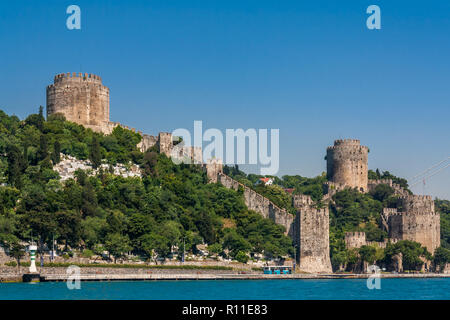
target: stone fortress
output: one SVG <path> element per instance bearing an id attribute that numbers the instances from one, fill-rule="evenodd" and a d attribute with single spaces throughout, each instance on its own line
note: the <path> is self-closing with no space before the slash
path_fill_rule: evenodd
<path id="1" fill-rule="evenodd" d="M 349 186 L 363 192 L 367 191 L 368 185 L 368 155 L 369 149 L 365 146 L 361 146 L 359 140 L 347 139 L 349 140 L 336 140 L 333 146 L 328 147 L 326 156 L 327 164 L 327 177 L 331 184 L 333 184 L 337 187 L 340 188 Z"/>
<path id="2" fill-rule="evenodd" d="M 135 128 L 130 128 L 118 122 L 111 122 L 109 116 L 109 88 L 103 85 L 101 77 L 93 74 L 79 73 L 58 73 L 54 78 L 54 83 L 47 86 L 46 94 L 47 102 L 47 116 L 58 113 L 64 115 L 67 120 L 79 124 L 96 132 L 107 134 L 111 134 L 115 127 L 119 126 L 136 132 Z M 138 146 L 142 153 L 156 144 L 165 155 L 170 156 L 174 148 L 172 133 L 161 132 L 156 136 L 148 135 L 138 131 L 142 138 Z M 182 158 L 186 157 L 190 159 L 192 163 L 202 163 L 201 153 L 201 149 L 194 147 L 186 147 L 181 144 L 176 150 L 178 157 Z"/>
<path id="3" fill-rule="evenodd" d="M 104 132 L 109 130 L 109 88 L 103 85 L 100 77 L 92 74 L 84 74 L 69 73 L 65 74 L 59 74 L 54 77 L 54 83 L 47 87 L 47 116 L 51 114 L 58 113 L 64 114 L 67 120 L 81 124 L 86 127 L 96 131 Z"/>
<path id="4" fill-rule="evenodd" d="M 179 158 L 189 158 L 193 164 L 201 165 L 206 171 L 209 181 L 213 183 L 219 182 L 227 188 L 242 190 L 245 202 L 248 208 L 285 227 L 286 234 L 292 238 L 298 254 L 299 270 L 316 273 L 323 272 L 328 273 L 332 272 L 330 259 L 329 236 L 329 205 L 319 208 L 308 195 L 294 195 L 292 201 L 297 213 L 295 217 L 284 209 L 278 207 L 268 199 L 223 173 L 223 165 L 221 159 L 209 159 L 206 164 L 203 163 L 201 147 L 185 147 L 182 143 L 175 146 L 171 133 L 161 132 L 156 137 L 138 132 L 143 137 L 138 146 L 142 152 L 156 145 L 161 153 L 169 157 L 175 155 Z M 412 195 L 390 180 L 368 180 L 368 147 L 360 145 L 360 141 L 353 139 L 335 140 L 333 146 L 327 148 L 327 176 L 329 181 L 324 185 L 325 193 L 323 200 L 326 204 L 331 201 L 334 193 L 345 188 L 355 188 L 361 192 L 368 192 L 380 184 L 388 184 L 402 200 L 402 210 L 385 208 L 381 214 L 383 227 L 388 233 L 391 243 L 404 239 L 416 241 L 427 247 L 432 254 L 440 244 L 440 217 L 435 211 L 432 197 Z M 110 134 L 117 125 L 136 132 L 136 130 L 109 120 L 109 89 L 103 85 L 100 77 L 90 74 L 65 73 L 56 75 L 53 83 L 47 87 L 47 116 L 60 112 L 69 120 L 101 133 Z M 346 233 L 345 240 L 348 248 L 353 248 L 368 244 L 365 234 L 361 232 Z M 385 246 L 386 241 L 378 245 Z"/>
<path id="5" fill-rule="evenodd" d="M 336 140 L 333 146 L 327 148 L 327 176 L 330 181 L 326 185 L 328 192 L 325 198 L 329 198 L 335 191 L 346 187 L 355 188 L 362 192 L 368 192 L 375 189 L 379 184 L 385 184 L 389 186 L 394 190 L 394 194 L 400 198 L 401 206 L 401 211 L 397 212 L 397 209 L 389 208 L 384 208 L 382 213 L 380 213 L 383 229 L 388 232 L 389 241 L 394 242 L 401 240 L 409 240 L 418 242 L 427 248 L 429 252 L 433 254 L 435 249 L 440 246 L 440 215 L 435 211 L 434 202 L 431 196 L 413 195 L 391 180 L 368 180 L 368 148 L 364 146 L 360 146 L 360 140 L 347 139 L 349 140 Z M 346 234 L 346 243 L 348 247 L 359 247 L 370 243 L 365 240 L 365 234 L 358 232 Z M 386 245 L 386 241 L 378 244 L 382 247 Z"/>

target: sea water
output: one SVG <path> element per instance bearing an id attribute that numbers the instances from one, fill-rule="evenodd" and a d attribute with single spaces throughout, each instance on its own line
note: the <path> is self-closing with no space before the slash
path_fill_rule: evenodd
<path id="1" fill-rule="evenodd" d="M 379 289 L 369 289 L 365 279 L 332 279 L 310 280 L 200 280 L 184 281 L 123 281 L 101 282 L 81 282 L 80 289 L 69 290 L 65 282 L 19 283 L 0 283 L 0 299 L 86 299 L 113 299 L 117 300 L 130 299 L 169 300 L 173 299 L 184 300 L 224 299 L 228 300 L 265 299 L 274 300 L 293 299 L 297 300 L 320 299 L 341 299 L 350 300 L 381 299 L 385 300 L 408 299 L 450 299 L 450 278 L 416 279 L 396 279 L 381 279 Z"/>

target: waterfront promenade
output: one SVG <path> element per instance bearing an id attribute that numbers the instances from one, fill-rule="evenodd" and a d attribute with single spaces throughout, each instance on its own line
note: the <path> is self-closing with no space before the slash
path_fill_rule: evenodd
<path id="1" fill-rule="evenodd" d="M 190 274 L 106 274 L 84 274 L 80 275 L 80 281 L 129 281 L 174 280 L 268 280 L 309 279 L 363 279 L 368 278 L 371 274 L 296 274 L 280 275 L 258 274 L 197 274 L 194 273 Z M 390 274 L 380 274 L 380 278 L 450 278 L 450 274 L 438 274 L 434 273 L 422 274 Z M 41 276 L 40 281 L 66 281 L 67 275 L 55 275 L 45 275 Z"/>

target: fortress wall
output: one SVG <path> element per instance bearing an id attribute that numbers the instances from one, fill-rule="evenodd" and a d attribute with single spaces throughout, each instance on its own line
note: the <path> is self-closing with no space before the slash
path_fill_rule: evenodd
<path id="1" fill-rule="evenodd" d="M 218 175 L 223 172 L 223 164 L 221 160 L 222 159 L 218 159 L 214 158 L 216 159 L 208 159 L 206 166 L 205 164 L 208 180 L 212 183 L 217 183 L 218 181 Z"/>
<path id="2" fill-rule="evenodd" d="M 408 214 L 404 215 L 403 226 L 403 239 L 415 241 L 420 243 L 424 246 L 433 254 L 435 249 L 438 247 L 440 232 L 439 227 L 439 218 L 435 222 L 432 216 L 415 214 Z"/>
<path id="3" fill-rule="evenodd" d="M 330 256 L 329 237 L 329 215 L 328 206 L 320 210 L 308 205 L 301 205 L 297 210 L 296 220 L 294 224 L 297 231 L 295 232 L 296 242 L 299 247 L 299 269 L 305 272 L 318 273 L 332 273 Z"/>
<path id="4" fill-rule="evenodd" d="M 265 218 L 269 218 L 277 224 L 284 226 L 286 230 L 284 234 L 294 237 L 294 227 L 293 225 L 294 219 L 293 215 L 288 212 L 284 209 L 280 208 L 269 200 L 252 189 L 242 184 L 221 172 L 218 172 L 217 181 L 221 183 L 224 186 L 231 189 L 237 190 L 242 186 L 244 193 L 244 197 L 245 203 L 249 210 L 252 210 L 260 214 Z M 210 170 L 209 177 L 216 170 L 213 166 L 210 166 Z M 211 182 L 215 180 L 211 179 Z"/>
<path id="5" fill-rule="evenodd" d="M 160 152 L 160 153 L 164 154 L 168 157 L 171 157 L 172 148 L 173 148 L 172 134 L 170 133 L 164 132 L 160 132 L 158 136 L 158 142 L 157 142 Z"/>
<path id="6" fill-rule="evenodd" d="M 380 248 L 386 248 L 386 247 L 389 242 L 394 243 L 398 242 L 400 240 L 398 239 L 386 239 L 382 242 L 372 241 L 367 241 L 366 238 L 366 233 L 364 232 L 346 232 L 345 237 L 346 248 L 350 249 L 353 248 L 359 248 L 365 245 L 370 246 L 376 246 Z"/>
<path id="7" fill-rule="evenodd" d="M 401 197 L 403 210 L 402 215 L 402 227 L 403 239 L 408 240 L 415 241 L 420 243 L 427 248 L 429 252 L 433 254 L 436 248 L 440 246 L 440 214 L 435 212 L 434 202 L 430 196 L 410 195 L 402 198 Z"/>
<path id="8" fill-rule="evenodd" d="M 391 238 L 395 238 L 402 239 L 403 237 L 403 217 L 402 213 L 395 213 L 397 214 L 393 214 L 389 215 L 388 219 L 389 231 L 389 237 Z"/>
<path id="9" fill-rule="evenodd" d="M 367 244 L 366 239 L 366 233 L 364 232 L 346 232 L 345 237 L 346 248 L 359 248 L 362 246 Z"/>
<path id="10" fill-rule="evenodd" d="M 423 246 L 427 247 L 428 251 L 433 254 L 435 249 L 440 246 L 440 214 L 435 212 L 434 202 L 430 196 L 409 195 L 401 197 L 402 207 L 402 212 L 397 212 L 393 209 L 384 209 L 384 212 L 387 216 L 389 227 L 389 238 L 414 241 L 419 243 Z"/>
<path id="11" fill-rule="evenodd" d="M 152 147 L 156 144 L 157 144 L 157 137 L 141 133 L 142 139 L 140 143 L 137 146 L 141 152 L 145 152 L 148 149 Z"/>
<path id="12" fill-rule="evenodd" d="M 385 184 L 389 186 L 394 190 L 394 194 L 400 196 L 406 196 L 410 195 L 410 193 L 402 187 L 399 185 L 393 182 L 392 179 L 381 179 L 377 180 L 369 180 L 368 183 L 368 190 L 371 191 L 375 190 L 376 187 L 381 184 Z"/>

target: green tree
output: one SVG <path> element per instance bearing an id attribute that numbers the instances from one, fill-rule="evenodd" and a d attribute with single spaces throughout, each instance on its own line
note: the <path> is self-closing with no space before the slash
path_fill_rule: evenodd
<path id="1" fill-rule="evenodd" d="M 167 221 L 162 224 L 162 225 L 159 232 L 164 238 L 168 240 L 168 243 L 170 247 L 171 247 L 178 243 L 181 236 L 181 232 L 182 226 L 178 223 L 174 221 Z"/>
<path id="2" fill-rule="evenodd" d="M 367 262 L 370 265 L 374 264 L 376 260 L 376 248 L 371 246 L 364 245 L 359 248 L 359 254 L 363 262 Z"/>
<path id="3" fill-rule="evenodd" d="M 143 248 L 149 258 L 150 256 L 151 258 L 153 250 L 158 256 L 158 257 L 164 259 L 169 255 L 170 251 L 170 247 L 168 239 L 163 236 L 159 234 L 153 233 L 150 234 L 143 239 Z"/>
<path id="4" fill-rule="evenodd" d="M 9 145 L 7 149 L 7 161 L 8 165 L 7 169 L 8 183 L 13 186 L 21 188 L 22 184 L 21 179 L 23 170 L 25 166 L 25 162 L 19 148 L 14 145 Z"/>
<path id="5" fill-rule="evenodd" d="M 8 255 L 16 260 L 18 268 L 18 272 L 20 275 L 20 263 L 21 259 L 25 256 L 25 248 L 16 237 L 12 236 L 11 236 L 7 242 L 6 240 L 6 245 L 8 253 Z"/>
<path id="6" fill-rule="evenodd" d="M 41 106 L 39 107 L 39 111 L 38 118 L 37 127 L 41 132 L 43 131 L 45 119 L 43 113 L 43 106 Z"/>
<path id="7" fill-rule="evenodd" d="M 117 259 L 123 257 L 127 251 L 128 253 L 132 248 L 130 244 L 130 241 L 127 235 L 122 235 L 118 233 L 114 233 L 112 234 L 108 234 L 105 241 L 105 247 L 108 252 L 114 257 L 114 263 L 116 263 Z"/>
<path id="8" fill-rule="evenodd" d="M 208 251 L 209 253 L 218 255 L 223 252 L 223 249 L 221 244 L 219 243 L 215 243 L 208 246 Z"/>
<path id="9" fill-rule="evenodd" d="M 249 259 L 246 253 L 242 251 L 239 251 L 236 255 L 236 257 L 235 257 L 237 261 L 243 263 L 247 263 Z"/>
<path id="10" fill-rule="evenodd" d="M 66 249 L 69 245 L 72 247 L 76 247 L 81 239 L 81 225 L 82 217 L 80 212 L 69 210 L 71 211 L 61 211 L 55 213 L 55 217 L 57 224 L 56 232 L 59 236 L 60 239 L 64 239 Z"/>
<path id="11" fill-rule="evenodd" d="M 234 229 L 228 229 L 224 237 L 223 244 L 224 249 L 228 249 L 230 252 L 231 257 L 235 258 L 238 253 L 241 252 L 247 253 L 251 248 L 251 245 L 245 240 L 243 236 L 239 235 Z"/>
<path id="12" fill-rule="evenodd" d="M 423 263 L 423 259 L 431 260 L 432 258 L 431 254 L 419 243 L 407 240 L 402 240 L 392 245 L 388 244 L 385 250 L 385 260 L 388 264 L 392 264 L 392 259 L 394 255 L 401 253 L 402 258 L 403 270 L 418 271 L 422 268 Z"/>
<path id="13" fill-rule="evenodd" d="M 441 269 L 448 263 L 450 263 L 450 250 L 446 248 L 442 247 L 440 247 L 435 250 L 435 254 L 433 260 L 435 267 L 439 268 L 439 270 L 443 270 Z"/>
<path id="14" fill-rule="evenodd" d="M 90 146 L 89 159 L 92 163 L 94 169 L 98 168 L 101 164 L 102 157 L 101 154 L 100 144 L 96 136 L 94 136 L 92 140 L 92 142 Z"/>
<path id="15" fill-rule="evenodd" d="M 38 161 L 42 161 L 46 159 L 47 158 L 49 154 L 48 149 L 48 142 L 47 138 L 45 134 L 42 134 L 41 133 L 39 146 L 37 159 Z"/>
<path id="16" fill-rule="evenodd" d="M 388 185 L 384 184 L 378 184 L 372 192 L 371 190 L 371 195 L 377 200 L 382 202 L 388 199 L 390 196 L 394 194 L 394 190 Z"/>
<path id="17" fill-rule="evenodd" d="M 54 165 L 60 162 L 60 154 L 61 150 L 60 149 L 60 145 L 59 141 L 55 141 L 54 143 L 54 147 L 52 152 L 51 159 Z"/>

